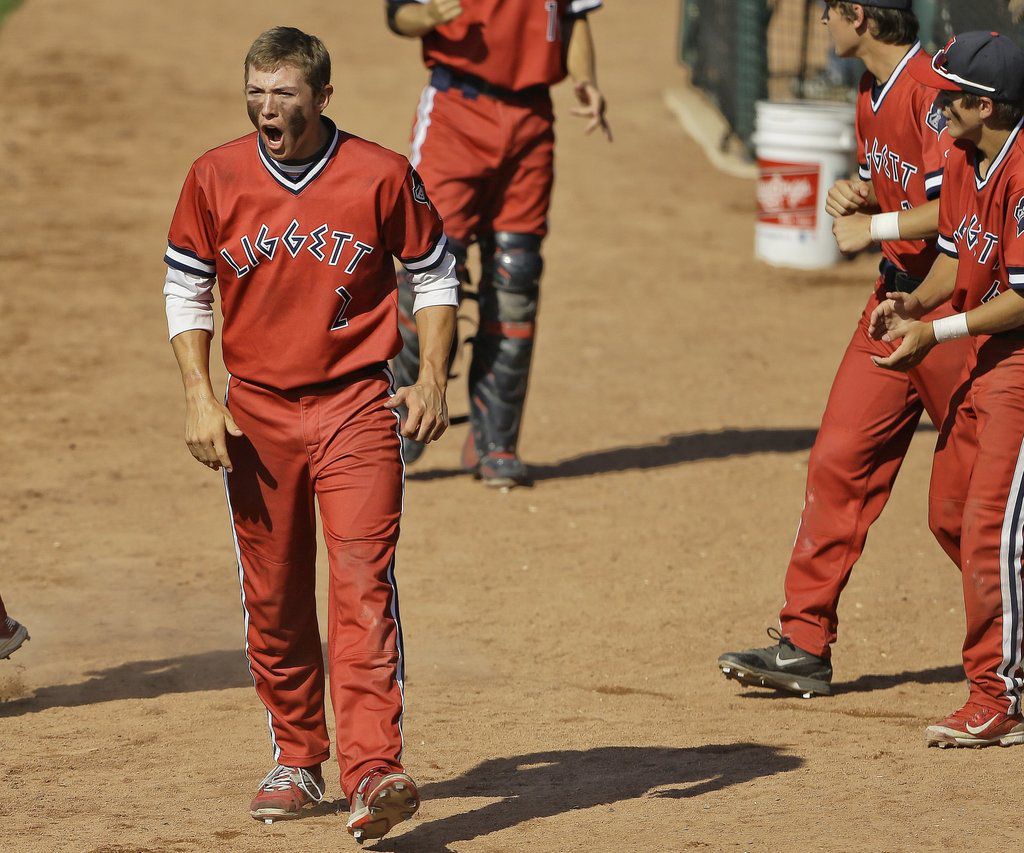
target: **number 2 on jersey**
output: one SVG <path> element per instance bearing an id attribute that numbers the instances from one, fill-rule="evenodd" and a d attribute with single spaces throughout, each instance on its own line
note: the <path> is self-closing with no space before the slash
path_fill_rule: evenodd
<path id="1" fill-rule="evenodd" d="M 341 304 L 339 309 L 330 328 L 330 331 L 335 331 L 343 329 L 348 326 L 348 319 L 345 318 L 345 313 L 353 298 L 344 286 L 336 288 L 336 292 L 341 299 Z"/>
<path id="2" fill-rule="evenodd" d="M 558 41 L 560 37 L 560 28 L 559 3 L 555 0 L 547 0 L 544 4 L 545 8 L 548 13 L 547 41 L 552 42 Z"/>

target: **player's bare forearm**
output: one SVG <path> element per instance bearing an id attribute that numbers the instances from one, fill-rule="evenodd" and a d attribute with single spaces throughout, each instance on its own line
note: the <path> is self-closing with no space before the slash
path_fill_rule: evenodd
<path id="1" fill-rule="evenodd" d="M 449 306 L 433 306 L 419 310 L 415 316 L 420 347 L 421 359 L 418 383 L 430 382 L 446 390 L 451 347 L 456 327 L 456 308 Z"/>
<path id="2" fill-rule="evenodd" d="M 588 134 L 600 128 L 608 140 L 612 141 L 612 133 L 606 118 L 606 100 L 597 83 L 596 54 L 591 29 L 587 17 L 574 22 L 571 33 L 566 58 L 566 65 L 574 85 L 574 93 L 580 106 L 572 109 L 572 114 L 589 120 L 584 132 Z"/>
<path id="3" fill-rule="evenodd" d="M 389 26 L 396 34 L 410 38 L 419 38 L 431 32 L 434 28 L 457 18 L 462 12 L 461 0 L 431 0 L 427 3 L 408 3 L 389 10 L 388 15 Z"/>
<path id="4" fill-rule="evenodd" d="M 574 83 L 588 82 L 597 85 L 596 55 L 591 29 L 587 18 L 582 18 L 573 23 L 566 60 L 566 66 Z"/>
<path id="5" fill-rule="evenodd" d="M 939 201 L 935 200 L 899 213 L 899 229 L 901 239 L 915 240 L 920 239 L 934 239 L 938 234 L 939 210 Z"/>
<path id="6" fill-rule="evenodd" d="M 973 336 L 998 334 L 1024 326 L 1024 294 L 1013 289 L 1000 294 L 987 302 L 967 312 L 966 317 L 969 333 Z"/>
<path id="7" fill-rule="evenodd" d="M 209 371 L 209 360 L 212 335 L 207 331 L 200 329 L 193 329 L 180 333 L 171 339 L 172 348 L 179 367 L 187 400 L 198 401 L 215 398 Z"/>
<path id="8" fill-rule="evenodd" d="M 401 426 L 401 435 L 425 443 L 436 440 L 446 431 L 449 422 L 446 398 L 449 358 L 456 325 L 456 308 L 452 306 L 431 306 L 420 309 L 415 315 L 420 349 L 420 371 L 415 385 L 399 388 L 385 405 L 392 409 L 405 406 L 407 414 Z"/>
<path id="9" fill-rule="evenodd" d="M 949 300 L 955 288 L 958 266 L 958 260 L 941 253 L 937 258 L 924 282 L 915 290 L 913 295 L 920 307 L 922 315 L 931 312 Z"/>
<path id="10" fill-rule="evenodd" d="M 210 347 L 212 336 L 207 330 L 193 329 L 177 334 L 170 342 L 179 367 L 185 392 L 186 409 L 185 439 L 190 451 L 196 460 L 215 470 L 224 467 L 230 472 L 231 464 L 226 445 L 226 434 L 242 435 L 229 412 L 217 399 L 212 386 L 209 368 Z"/>

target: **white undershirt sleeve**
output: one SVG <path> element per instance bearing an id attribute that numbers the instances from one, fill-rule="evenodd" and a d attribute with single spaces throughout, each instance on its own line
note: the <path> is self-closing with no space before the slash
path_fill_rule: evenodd
<path id="1" fill-rule="evenodd" d="M 215 279 L 198 276 L 168 267 L 163 292 L 165 296 L 165 308 L 168 325 L 169 338 L 193 329 L 202 329 L 214 333 L 213 290 Z"/>
<path id="2" fill-rule="evenodd" d="M 458 281 L 456 271 L 456 260 L 451 252 L 446 252 L 441 261 L 429 271 L 421 272 L 410 272 L 410 280 L 415 296 L 413 310 L 414 314 L 423 308 L 437 306 L 458 306 Z"/>

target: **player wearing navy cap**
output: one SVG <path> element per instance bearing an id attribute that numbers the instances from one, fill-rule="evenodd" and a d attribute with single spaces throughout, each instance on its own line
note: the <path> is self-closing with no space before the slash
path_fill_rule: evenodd
<path id="1" fill-rule="evenodd" d="M 872 317 L 872 333 L 883 341 L 902 341 L 891 357 L 875 360 L 880 367 L 901 371 L 912 369 L 934 348 L 946 350 L 947 341 L 970 337 L 974 345 L 948 417 L 941 429 L 933 466 L 929 505 L 931 530 L 962 573 L 967 629 L 962 655 L 970 692 L 966 705 L 926 731 L 927 744 L 942 747 L 1024 744 L 1022 633 L 1024 629 L 1024 584 L 1022 580 L 1022 537 L 1024 533 L 1024 134 L 1024 52 L 1009 38 L 987 31 L 959 35 L 927 65 L 913 69 L 924 84 L 944 90 L 941 100 L 950 135 L 958 141 L 948 157 L 940 209 L 939 246 L 942 254 L 925 283 L 912 295 L 891 292 Z M 957 314 L 932 322 L 917 319 L 948 299 Z"/>

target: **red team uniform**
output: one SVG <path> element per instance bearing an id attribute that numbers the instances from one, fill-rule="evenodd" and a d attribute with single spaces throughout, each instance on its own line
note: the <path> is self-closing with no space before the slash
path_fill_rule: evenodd
<path id="1" fill-rule="evenodd" d="M 415 273 L 429 270 L 447 256 L 441 220 L 404 157 L 339 130 L 326 119 L 329 142 L 300 174 L 290 174 L 269 157 L 255 132 L 200 156 L 188 173 L 170 228 L 166 264 L 188 275 L 218 282 L 222 300 L 224 361 L 231 374 L 226 402 L 244 437 L 227 437 L 233 470 L 225 475 L 244 607 L 246 652 L 257 691 L 267 710 L 276 761 L 291 767 L 313 767 L 328 759 L 330 740 L 324 717 L 325 674 L 315 604 L 315 501 L 319 504 L 330 565 L 328 656 L 343 790 L 350 799 L 361 776 L 374 767 L 402 768 L 403 647 L 394 569 L 404 484 L 396 415 L 383 407 L 393 390 L 386 362 L 400 350 L 394 257 Z"/>
<path id="2" fill-rule="evenodd" d="M 962 572 L 967 628 L 962 660 L 970 683 L 970 702 L 1012 717 L 1021 714 L 1022 632 L 1024 628 L 1024 586 L 1022 582 L 1022 537 L 1024 533 L 1024 327 L 996 335 L 971 338 L 977 354 L 961 373 L 961 382 L 948 418 L 941 431 L 933 467 L 930 495 L 930 524 L 940 544 Z M 958 144 L 949 154 L 941 203 L 939 249 L 959 261 L 952 303 L 955 312 L 970 311 L 1009 288 L 1024 292 L 1024 137 L 1018 124 L 982 180 L 976 166 L 976 149 L 969 143 Z M 950 345 L 946 342 L 927 355 L 926 362 Z"/>
<path id="3" fill-rule="evenodd" d="M 810 458 L 804 508 L 785 582 L 786 601 L 780 615 L 781 634 L 802 650 L 826 659 L 837 636 L 839 597 L 865 544 L 868 530 L 884 508 L 923 410 L 937 426 L 942 423 L 968 348 L 963 340 L 938 348 L 922 364 L 903 375 L 874 366 L 869 357 L 890 355 L 896 346 L 873 340 L 866 332 L 871 315 L 888 290 L 911 291 L 926 276 L 938 253 L 933 241 L 905 240 L 884 243 L 881 273 L 837 373 Z M 944 159 L 950 140 L 940 111 L 935 106 L 937 91 L 920 84 L 908 71 L 910 64 L 930 62 L 916 43 L 884 85 L 867 72 L 861 82 L 856 113 L 860 178 L 871 181 L 883 213 L 922 206 L 944 191 Z M 933 317 L 949 314 L 948 305 Z"/>
<path id="4" fill-rule="evenodd" d="M 480 474 L 490 481 L 489 472 L 521 483 L 526 473 L 516 455 L 534 340 L 542 260 L 539 249 L 545 233 L 553 179 L 554 121 L 549 87 L 566 78 L 566 50 L 574 21 L 601 6 L 603 0 L 463 0 L 463 14 L 422 37 L 423 58 L 432 75 L 419 103 L 412 134 L 410 162 L 420 172 L 441 215 L 464 281 L 467 247 L 474 241 L 480 245 L 482 272 L 479 287 L 480 329 L 475 339 L 470 375 L 471 434 L 463 461 L 470 470 L 483 458 Z M 401 300 L 404 349 L 394 366 L 400 385 L 417 376 L 418 354 L 410 289 L 403 283 Z M 405 4 L 428 0 L 387 0 L 390 13 Z M 407 458 L 415 459 L 423 447 L 407 446 Z"/>

